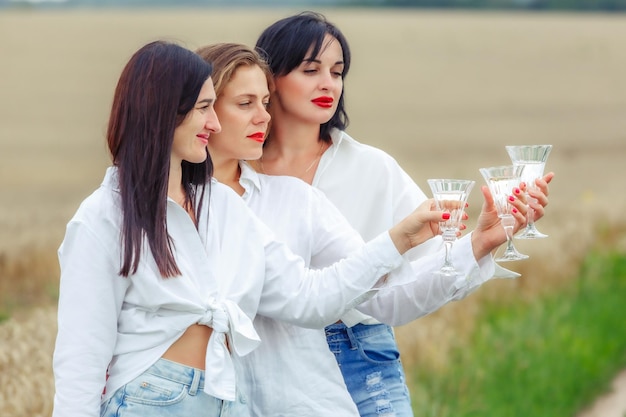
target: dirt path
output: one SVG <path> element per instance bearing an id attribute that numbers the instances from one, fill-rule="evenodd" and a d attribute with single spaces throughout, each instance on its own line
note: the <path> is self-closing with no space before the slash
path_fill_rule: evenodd
<path id="1" fill-rule="evenodd" d="M 597 399 L 594 404 L 575 417 L 626 417 L 626 370 L 624 370 L 613 380 L 611 392 Z"/>

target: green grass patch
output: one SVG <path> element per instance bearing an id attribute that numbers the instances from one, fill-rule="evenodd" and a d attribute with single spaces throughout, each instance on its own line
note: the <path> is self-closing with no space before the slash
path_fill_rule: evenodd
<path id="1" fill-rule="evenodd" d="M 494 304 L 486 305 L 468 347 L 455 349 L 445 372 L 416 370 L 413 376 L 412 398 L 415 414 L 424 417 L 468 417 L 472 416 L 541 417 L 573 417 L 581 408 L 590 404 L 596 396 L 608 390 L 612 377 L 626 365 L 626 255 L 594 253 L 586 259 L 579 278 L 568 287 L 547 296 L 541 296 L 531 302 L 517 302 L 508 305 Z"/>

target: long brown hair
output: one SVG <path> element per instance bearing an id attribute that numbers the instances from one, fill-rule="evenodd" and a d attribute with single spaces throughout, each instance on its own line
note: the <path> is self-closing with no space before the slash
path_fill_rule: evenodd
<path id="1" fill-rule="evenodd" d="M 142 240 L 146 238 L 161 275 L 167 277 L 179 275 L 166 222 L 167 193 L 172 145 L 175 129 L 193 108 L 203 84 L 211 75 L 212 67 L 193 52 L 175 44 L 163 41 L 154 41 L 140 48 L 131 58 L 123 70 L 115 91 L 107 134 L 108 147 L 114 164 L 118 169 L 123 218 L 121 236 L 123 252 L 120 274 L 126 276 L 136 272 L 142 251 Z M 196 210 L 196 219 L 199 219 L 201 204 L 196 207 L 196 189 L 200 189 L 200 202 L 213 171 L 212 162 L 207 152 L 206 161 L 197 165 L 183 161 L 183 185 L 188 201 Z"/>

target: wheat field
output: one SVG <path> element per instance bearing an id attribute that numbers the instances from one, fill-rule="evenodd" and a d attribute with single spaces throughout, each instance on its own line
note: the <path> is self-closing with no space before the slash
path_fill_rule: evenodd
<path id="1" fill-rule="evenodd" d="M 348 133 L 393 155 L 425 191 L 430 177 L 463 177 L 483 183 L 477 168 L 508 163 L 504 144 L 552 143 L 554 147 L 545 169 L 556 172 L 547 213 L 539 225 L 551 238 L 516 244 L 532 258 L 511 266 L 524 275 L 519 280 L 491 282 L 466 299 L 449 305 L 430 316 L 396 330 L 407 370 L 415 366 L 447 367 L 446 352 L 471 332 L 474 318 L 484 300 L 531 297 L 546 291 L 559 291 L 576 273 L 582 256 L 597 243 L 598 231 L 624 230 L 626 131 L 626 15 L 582 14 L 553 14 L 357 9 L 322 9 L 329 19 L 340 26 L 351 43 L 353 62 L 346 83 L 346 99 L 351 122 Z M 11 307 L 13 317 L 0 326 L 0 416 L 49 416 L 53 391 L 50 360 L 56 328 L 54 302 L 58 277 L 56 254 L 66 223 L 82 199 L 98 186 L 109 162 L 104 143 L 104 132 L 113 90 L 122 66 L 138 47 L 157 38 L 173 39 L 192 49 L 208 43 L 230 41 L 253 44 L 262 28 L 297 9 L 232 9 L 102 10 L 0 11 L 0 302 Z M 470 196 L 470 215 L 477 213 L 481 203 L 480 192 Z M 34 399 L 18 388 L 28 385 L 40 394 Z M 611 240 L 622 247 L 626 246 L 623 235 Z"/>

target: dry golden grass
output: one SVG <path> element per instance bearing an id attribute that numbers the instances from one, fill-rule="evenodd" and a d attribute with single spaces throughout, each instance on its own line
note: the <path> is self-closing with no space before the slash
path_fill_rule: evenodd
<path id="1" fill-rule="evenodd" d="M 18 315 L 0 326 L 0 414 L 4 417 L 47 417 L 51 414 L 54 391 L 54 386 L 51 368 L 51 358 L 56 332 L 56 310 L 53 306 L 39 307 L 29 312 L 26 316 Z"/>
<path id="2" fill-rule="evenodd" d="M 483 183 L 477 168 L 507 163 L 505 144 L 551 143 L 555 146 L 546 166 L 558 174 L 552 185 L 549 211 L 539 225 L 551 238 L 517 245 L 533 258 L 510 266 L 524 275 L 520 279 L 491 282 L 466 299 L 396 330 L 406 366 L 447 367 L 446 353 L 469 333 L 484 300 L 530 298 L 545 291 L 557 291 L 576 274 L 580 261 L 601 233 L 623 224 L 626 141 L 626 47 L 626 15 L 480 13 L 331 9 L 322 11 L 343 29 L 353 47 L 353 65 L 346 83 L 347 101 L 352 123 L 348 131 L 360 140 L 390 152 L 426 191 L 428 177 L 465 177 Z M 191 48 L 218 41 L 253 43 L 262 29 L 270 23 L 297 10 L 280 9 L 205 9 L 201 10 L 73 11 L 52 12 L 4 11 L 0 15 L 0 93 L 0 305 L 18 308 L 14 318 L 0 326 L 0 415 L 13 417 L 49 415 L 53 389 L 50 364 L 55 328 L 53 300 L 59 275 L 56 254 L 66 223 L 82 199 L 99 184 L 108 161 L 103 139 L 112 93 L 121 68 L 132 52 L 149 40 L 165 38 L 178 40 Z M 470 214 L 475 216 L 481 203 L 479 191 L 470 196 Z M 46 307 L 29 312 L 21 310 L 40 304 Z M 26 393 L 17 386 L 30 388 Z"/>

